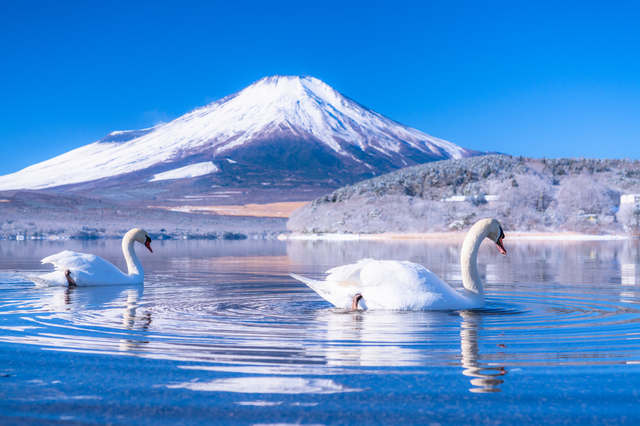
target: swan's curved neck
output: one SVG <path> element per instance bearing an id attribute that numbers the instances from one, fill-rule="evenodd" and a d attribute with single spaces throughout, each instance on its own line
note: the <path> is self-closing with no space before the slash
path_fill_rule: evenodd
<path id="1" fill-rule="evenodd" d="M 125 235 L 122 242 L 122 248 L 127 265 L 128 269 L 128 275 L 144 276 L 142 265 L 137 256 L 134 249 L 134 245 L 135 241 L 133 235 Z"/>
<path id="2" fill-rule="evenodd" d="M 488 229 L 475 229 L 472 227 L 464 241 L 461 253 L 461 268 L 463 285 L 465 289 L 464 296 L 473 301 L 481 308 L 484 304 L 484 295 L 483 286 L 477 266 L 477 256 L 480 245 L 484 239 L 488 234 Z"/>

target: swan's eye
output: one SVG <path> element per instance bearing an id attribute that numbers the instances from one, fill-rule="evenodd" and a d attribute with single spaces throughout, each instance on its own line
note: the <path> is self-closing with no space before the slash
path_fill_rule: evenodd
<path id="1" fill-rule="evenodd" d="M 505 237 L 504 233 L 501 227 L 499 228 L 500 230 L 500 235 L 499 239 L 504 239 Z"/>

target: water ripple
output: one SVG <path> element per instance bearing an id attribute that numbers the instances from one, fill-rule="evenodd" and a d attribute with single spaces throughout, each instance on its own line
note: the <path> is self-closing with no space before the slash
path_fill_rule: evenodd
<path id="1" fill-rule="evenodd" d="M 513 292 L 489 293 L 485 309 L 456 312 L 413 312 L 391 311 L 350 312 L 328 307 L 312 293 L 295 294 L 277 291 L 252 298 L 230 293 L 215 292 L 217 297 L 191 299 L 190 289 L 166 284 L 83 289 L 13 290 L 2 299 L 2 313 L 5 318 L 10 314 L 13 322 L 2 326 L 2 341 L 34 344 L 59 350 L 99 351 L 203 362 L 242 364 L 288 364 L 354 367 L 399 367 L 459 362 L 465 338 L 460 334 L 469 331 L 478 348 L 477 358 L 513 365 L 580 363 L 597 364 L 639 361 L 640 337 L 636 324 L 640 321 L 640 311 L 635 304 L 569 293 Z"/>
<path id="2" fill-rule="evenodd" d="M 148 276 L 145 286 L 119 286 L 67 289 L 36 289 L 11 271 L 0 274 L 0 342 L 35 345 L 48 350 L 113 354 L 175 360 L 184 368 L 251 374 L 247 381 L 219 381 L 195 384 L 172 384 L 198 390 L 247 389 L 262 383 L 260 376 L 356 374 L 361 371 L 408 373 L 433 366 L 459 366 L 477 392 L 496 392 L 513 367 L 549 365 L 590 365 L 633 364 L 640 362 L 640 292 L 635 290 L 633 277 L 627 275 L 624 287 L 610 276 L 610 269 L 603 269 L 600 283 L 589 277 L 586 284 L 570 280 L 560 284 L 554 278 L 528 282 L 518 278 L 520 264 L 510 271 L 518 283 L 491 278 L 492 267 L 485 273 L 487 302 L 483 309 L 452 312 L 348 311 L 332 308 L 315 294 L 284 274 L 296 267 L 278 255 L 273 262 L 260 258 L 237 258 L 224 275 L 214 273 L 224 265 L 222 259 L 174 262 L 175 270 L 161 270 Z M 345 392 L 338 383 L 306 379 L 293 383 L 282 379 L 282 389 L 319 392 Z"/>

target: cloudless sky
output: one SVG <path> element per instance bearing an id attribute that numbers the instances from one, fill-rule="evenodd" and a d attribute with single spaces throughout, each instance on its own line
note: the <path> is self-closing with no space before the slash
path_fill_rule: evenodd
<path id="1" fill-rule="evenodd" d="M 467 148 L 536 157 L 640 158 L 640 2 L 636 1 L 353 1 L 131 1 L 61 1 L 0 0 L 0 175 L 10 173 L 97 140 L 115 130 L 141 129 L 165 122 L 242 89 L 262 77 L 276 74 L 314 76 L 361 104 L 399 122 Z"/>

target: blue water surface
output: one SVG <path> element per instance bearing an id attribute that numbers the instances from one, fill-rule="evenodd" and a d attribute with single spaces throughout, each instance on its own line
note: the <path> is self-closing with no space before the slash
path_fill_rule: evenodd
<path id="1" fill-rule="evenodd" d="M 76 288 L 37 288 L 23 275 L 50 270 L 38 260 L 64 249 L 94 253 L 125 268 L 118 241 L 0 241 L 0 425 L 111 425 L 213 424 L 228 425 L 453 424 L 640 424 L 640 241 L 558 242 L 507 241 L 508 257 L 501 257 L 490 243 L 481 248 L 479 263 L 488 301 L 482 310 L 450 312 L 348 311 L 333 308 L 308 288 L 288 276 L 288 271 L 320 279 L 328 268 L 366 258 L 409 260 L 424 264 L 458 289 L 462 289 L 459 261 L 460 241 L 154 241 L 154 254 L 138 249 L 147 277 L 144 285 Z"/>

